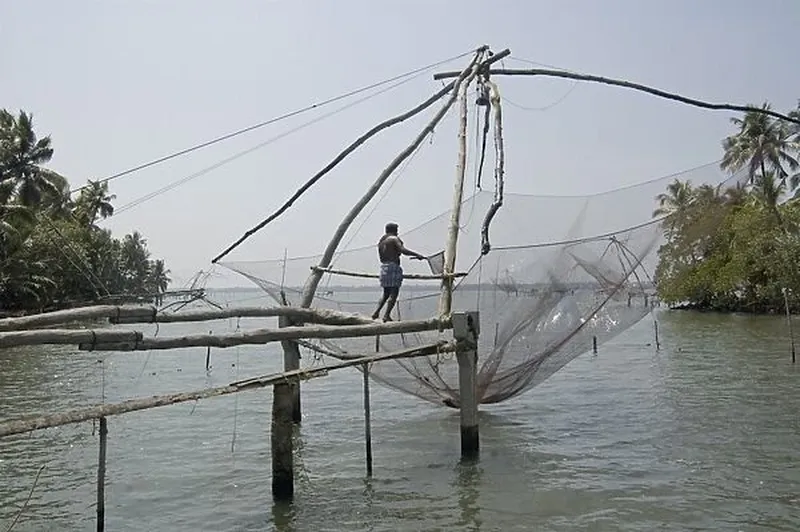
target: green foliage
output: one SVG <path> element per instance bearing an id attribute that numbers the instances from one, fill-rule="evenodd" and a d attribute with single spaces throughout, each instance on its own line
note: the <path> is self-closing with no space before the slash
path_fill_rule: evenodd
<path id="1" fill-rule="evenodd" d="M 96 222 L 112 215 L 115 196 L 109 193 L 107 183 L 90 181 L 73 202 L 70 195 L 68 181 L 58 174 L 43 167 L 52 157 L 53 151 L 49 137 L 39 139 L 34 132 L 32 117 L 21 111 L 18 116 L 0 109 L 0 310 L 37 310 L 93 301 L 107 296 L 151 294 L 155 297 L 169 289 L 169 271 L 162 260 L 151 260 L 145 239 L 137 231 L 118 240 L 108 230 L 97 227 Z"/>
<path id="2" fill-rule="evenodd" d="M 666 240 L 659 250 L 659 259 L 655 279 L 659 296 L 665 303 L 709 310 L 759 312 L 782 312 L 785 305 L 784 290 L 792 307 L 800 308 L 800 277 L 797 266 L 800 262 L 800 203 L 797 199 L 800 180 L 798 173 L 798 127 L 752 111 L 740 119 L 731 120 L 740 130 L 723 141 L 725 153 L 720 167 L 731 172 L 747 169 L 748 184 L 723 190 L 706 185 L 694 187 L 688 182 L 674 181 L 656 198 L 658 206 L 653 217 L 665 216 L 663 224 Z M 791 192 L 796 196 L 788 201 L 782 201 Z M 790 115 L 800 116 L 800 107 Z"/>

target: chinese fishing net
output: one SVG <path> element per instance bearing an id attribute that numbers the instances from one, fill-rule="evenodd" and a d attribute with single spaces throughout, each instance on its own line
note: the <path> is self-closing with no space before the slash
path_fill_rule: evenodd
<path id="1" fill-rule="evenodd" d="M 491 252 L 481 255 L 481 235 L 485 216 L 496 197 L 492 191 L 478 191 L 463 202 L 456 270 L 467 274 L 458 280 L 453 297 L 453 310 L 479 310 L 480 320 L 478 389 L 481 403 L 497 403 L 518 395 L 544 381 L 579 355 L 592 349 L 593 337 L 600 346 L 649 315 L 656 303 L 653 276 L 659 246 L 663 244 L 663 218 L 653 218 L 656 197 L 675 179 L 717 186 L 733 185 L 742 178 L 741 174 L 725 180 L 715 164 L 607 193 L 580 197 L 555 197 L 507 194 L 489 229 Z M 380 383 L 435 403 L 458 404 L 457 364 L 452 353 L 418 358 L 377 362 L 371 368 L 371 374 Z M 284 291 L 290 304 L 299 305 L 304 281 L 321 256 L 305 256 L 256 261 L 224 262 L 225 266 L 249 278 L 279 302 Z M 312 306 L 371 315 L 380 296 L 379 280 L 350 277 L 325 273 Z M 394 319 L 423 319 L 436 316 L 440 293 L 440 281 L 405 281 L 394 314 Z M 376 241 L 382 230 L 362 244 L 338 252 L 331 267 L 343 271 L 377 274 Z M 444 240 L 451 217 L 448 211 L 400 235 L 409 248 L 435 250 Z M 334 355 L 375 353 L 375 337 L 313 341 L 318 350 Z M 385 352 L 432 343 L 452 332 L 382 335 L 378 350 Z M 405 273 L 429 274 L 442 271 L 443 256 L 437 252 L 426 261 L 404 261 Z"/>

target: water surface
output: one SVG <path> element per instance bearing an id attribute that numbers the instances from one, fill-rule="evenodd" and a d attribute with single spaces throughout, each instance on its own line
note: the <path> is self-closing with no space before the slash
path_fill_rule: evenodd
<path id="1" fill-rule="evenodd" d="M 477 465 L 459 465 L 458 414 L 373 384 L 372 390 L 374 478 L 365 479 L 361 374 L 347 369 L 303 384 L 304 421 L 297 435 L 295 503 L 275 506 L 271 501 L 269 439 L 271 388 L 109 418 L 106 529 L 115 531 L 396 530 L 749 530 L 799 530 L 800 526 L 800 403 L 798 366 L 791 366 L 784 320 L 664 311 L 659 315 L 662 350 L 654 350 L 652 322 L 647 319 L 601 348 L 598 355 L 584 354 L 536 389 L 506 403 L 481 408 L 481 459 Z M 149 395 L 214 386 L 280 369 L 281 356 L 276 346 L 211 350 L 212 371 L 205 373 L 205 348 L 146 353 L 87 353 L 68 348 L 34 348 L 0 351 L 0 420 Z M 30 501 L 14 531 L 94 530 L 97 435 L 91 422 L 0 439 L 0 530 L 8 526 L 24 502 L 39 468 L 45 466 Z M 236 329 L 236 319 L 208 324 L 161 326 L 160 335 Z M 241 326 L 267 325 L 267 320 L 249 320 Z"/>

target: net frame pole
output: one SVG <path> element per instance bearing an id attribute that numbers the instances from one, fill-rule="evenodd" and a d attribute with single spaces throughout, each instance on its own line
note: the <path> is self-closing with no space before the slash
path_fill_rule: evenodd
<path id="1" fill-rule="evenodd" d="M 448 229 L 443 272 L 444 276 L 442 283 L 442 292 L 439 305 L 439 314 L 443 316 L 450 314 L 452 303 L 453 279 L 447 276 L 453 273 L 455 268 L 458 234 L 460 226 L 461 205 L 463 201 L 463 192 L 466 167 L 467 118 L 468 114 L 467 93 L 470 84 L 478 73 L 478 68 L 473 68 L 460 88 L 460 110 L 458 140 L 458 154 L 456 166 L 456 178 L 454 187 L 453 204 L 450 222 Z"/>
<path id="2" fill-rule="evenodd" d="M 460 217 L 463 200 L 463 191 L 466 168 L 467 117 L 468 113 L 467 100 L 467 91 L 470 84 L 480 72 L 488 70 L 489 65 L 502 59 L 511 53 L 508 48 L 482 61 L 473 65 L 460 87 L 461 102 L 458 141 L 458 154 L 454 190 L 453 203 L 445 250 L 445 256 L 443 272 L 442 293 L 440 299 L 439 312 L 442 317 L 450 314 L 452 306 L 452 296 L 454 281 L 452 275 L 455 269 L 458 237 L 460 226 Z"/>

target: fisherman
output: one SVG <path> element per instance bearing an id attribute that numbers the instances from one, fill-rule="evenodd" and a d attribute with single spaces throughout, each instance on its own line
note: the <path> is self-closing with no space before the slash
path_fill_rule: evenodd
<path id="1" fill-rule="evenodd" d="M 387 305 L 383 321 L 392 321 L 390 315 L 396 303 L 403 280 L 403 272 L 400 262 L 400 255 L 406 255 L 418 260 L 426 259 L 426 257 L 405 247 L 402 241 L 398 236 L 398 227 L 396 223 L 390 222 L 385 225 L 385 233 L 380 239 L 377 245 L 379 257 L 381 263 L 380 274 L 380 284 L 383 289 L 383 293 L 378 306 L 371 318 L 377 320 L 384 305 Z"/>

